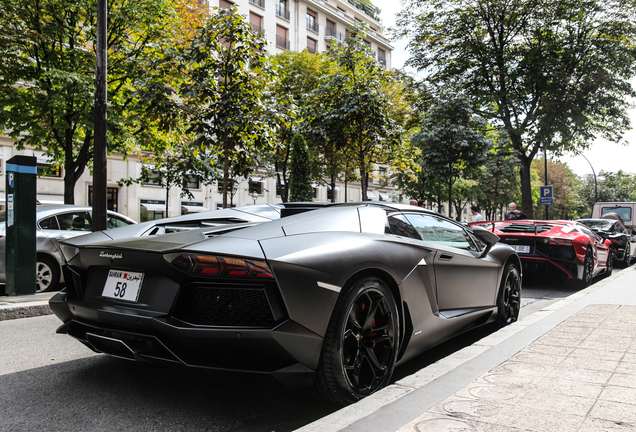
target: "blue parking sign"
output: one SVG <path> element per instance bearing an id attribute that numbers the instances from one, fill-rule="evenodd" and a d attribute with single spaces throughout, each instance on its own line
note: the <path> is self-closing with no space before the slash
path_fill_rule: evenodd
<path id="1" fill-rule="evenodd" d="M 544 186 L 540 186 L 540 197 L 541 199 L 548 198 L 553 198 L 553 186 L 551 185 L 548 185 Z"/>

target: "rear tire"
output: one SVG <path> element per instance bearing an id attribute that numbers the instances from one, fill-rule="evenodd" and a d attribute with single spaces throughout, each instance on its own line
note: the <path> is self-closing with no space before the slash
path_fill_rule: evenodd
<path id="1" fill-rule="evenodd" d="M 594 265 L 592 255 L 588 249 L 583 265 L 583 272 L 582 279 L 578 281 L 577 285 L 581 288 L 586 288 L 591 284 L 593 277 L 593 269 Z"/>
<path id="2" fill-rule="evenodd" d="M 608 258 L 606 264 L 606 269 L 604 273 L 603 272 L 603 277 L 608 277 L 611 275 L 614 265 L 614 252 L 610 249 L 608 256 Z"/>
<path id="3" fill-rule="evenodd" d="M 520 272 L 516 265 L 510 263 L 505 266 L 500 287 L 497 301 L 498 313 L 497 322 L 504 326 L 517 321 L 520 310 L 522 284 Z"/>
<path id="4" fill-rule="evenodd" d="M 367 276 L 344 288 L 339 297 L 332 314 L 325 337 L 312 393 L 315 396 L 330 403 L 341 405 L 351 404 L 385 387 L 389 382 L 394 369 L 398 351 L 399 326 L 398 311 L 392 292 L 381 279 Z"/>
<path id="5" fill-rule="evenodd" d="M 631 245 L 629 241 L 630 240 L 628 240 L 626 245 L 623 259 L 621 263 L 622 267 L 627 268 L 631 263 Z"/>
<path id="6" fill-rule="evenodd" d="M 44 292 L 53 290 L 59 285 L 60 275 L 59 266 L 55 260 L 47 256 L 37 256 L 36 269 L 36 292 Z"/>

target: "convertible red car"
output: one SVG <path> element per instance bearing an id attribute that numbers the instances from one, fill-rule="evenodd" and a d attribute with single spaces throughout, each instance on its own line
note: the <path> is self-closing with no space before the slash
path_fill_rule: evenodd
<path id="1" fill-rule="evenodd" d="M 469 225 L 479 225 L 491 231 L 501 238 L 500 242 L 508 244 L 518 253 L 523 265 L 524 276 L 555 274 L 575 283 L 582 287 L 588 286 L 596 275 L 610 275 L 613 268 L 613 255 L 611 241 L 603 239 L 586 226 L 578 222 L 557 220 L 517 220 L 515 221 L 478 222 Z"/>

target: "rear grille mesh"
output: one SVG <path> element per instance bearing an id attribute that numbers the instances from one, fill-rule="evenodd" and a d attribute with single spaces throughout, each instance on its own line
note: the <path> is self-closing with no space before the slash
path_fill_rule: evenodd
<path id="1" fill-rule="evenodd" d="M 553 228 L 553 225 L 543 224 L 536 225 L 532 224 L 508 224 L 498 228 L 499 231 L 507 233 L 541 233 L 546 232 Z"/>
<path id="2" fill-rule="evenodd" d="M 197 325 L 230 326 L 273 327 L 276 323 L 265 292 L 264 288 L 225 288 L 204 286 L 190 289 L 183 289 L 179 297 L 174 312 L 173 317 L 186 322 Z"/>

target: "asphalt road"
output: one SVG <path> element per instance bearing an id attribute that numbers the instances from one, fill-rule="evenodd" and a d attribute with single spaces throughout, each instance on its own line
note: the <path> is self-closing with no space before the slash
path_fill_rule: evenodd
<path id="1" fill-rule="evenodd" d="M 60 320 L 53 316 L 0 321 L 0 431 L 27 431 L 44 430 L 67 431 L 169 431 L 278 432 L 291 431 L 335 411 L 334 407 L 316 402 L 286 388 L 266 376 L 211 373 L 183 368 L 136 363 L 95 354 L 68 336 L 54 334 Z M 396 369 L 394 379 L 400 379 L 496 330 L 493 326 L 478 329 L 439 346 Z M 541 282 L 524 285 L 522 316 L 528 315 L 552 302 L 576 292 L 574 288 Z"/>

